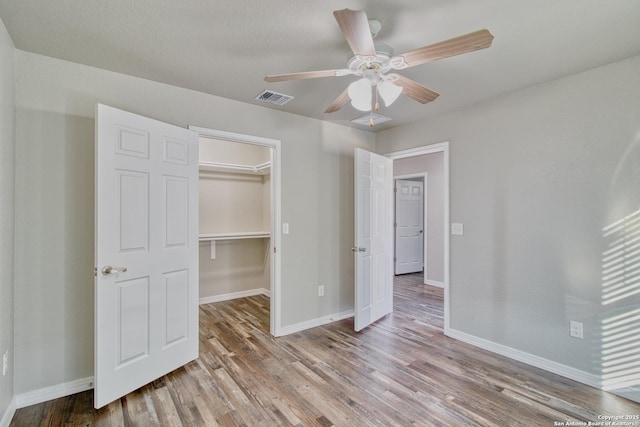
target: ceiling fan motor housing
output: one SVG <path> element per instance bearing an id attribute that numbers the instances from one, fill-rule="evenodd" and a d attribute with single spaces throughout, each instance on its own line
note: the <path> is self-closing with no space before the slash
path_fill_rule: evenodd
<path id="1" fill-rule="evenodd" d="M 376 51 L 376 56 L 370 56 L 356 55 L 350 58 L 346 67 L 355 75 L 375 79 L 381 74 L 388 72 L 392 67 L 390 61 L 393 55 L 393 48 L 387 44 L 381 43 L 375 43 Z"/>

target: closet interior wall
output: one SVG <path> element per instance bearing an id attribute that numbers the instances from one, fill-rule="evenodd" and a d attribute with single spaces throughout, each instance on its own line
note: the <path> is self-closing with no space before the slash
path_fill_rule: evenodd
<path id="1" fill-rule="evenodd" d="M 271 220 L 270 193 L 271 177 L 270 172 L 271 148 L 262 146 L 207 138 L 200 138 L 200 165 L 199 198 L 200 248 L 199 268 L 200 276 L 200 302 L 204 303 L 230 299 L 255 294 L 270 294 L 270 236 Z"/>

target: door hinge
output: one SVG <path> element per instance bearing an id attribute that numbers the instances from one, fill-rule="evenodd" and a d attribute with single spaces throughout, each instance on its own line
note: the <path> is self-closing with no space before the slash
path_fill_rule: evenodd
<path id="1" fill-rule="evenodd" d="M 394 193 L 397 193 L 397 188 L 394 188 Z"/>
<path id="2" fill-rule="evenodd" d="M 97 269 L 98 271 L 97 267 L 94 267 L 94 276 L 97 277 Z"/>
<path id="3" fill-rule="evenodd" d="M 276 253 L 277 252 L 276 248 L 274 245 L 273 252 Z"/>

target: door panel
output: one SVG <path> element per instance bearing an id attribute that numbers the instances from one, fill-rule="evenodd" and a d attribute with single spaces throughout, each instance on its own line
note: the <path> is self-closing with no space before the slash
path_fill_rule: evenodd
<path id="1" fill-rule="evenodd" d="M 115 368 L 120 368 L 126 364 L 149 355 L 149 308 L 150 304 L 149 291 L 149 276 L 135 279 L 115 282 L 117 295 L 115 314 L 117 324 L 115 341 L 117 348 L 118 361 Z"/>
<path id="2" fill-rule="evenodd" d="M 164 339 L 164 348 L 170 345 L 176 344 L 188 338 L 189 314 L 188 296 L 189 294 L 189 276 L 187 270 L 182 270 L 163 274 L 164 293 L 166 297 L 166 321 Z"/>
<path id="3" fill-rule="evenodd" d="M 355 244 L 354 249 L 356 274 L 355 317 L 354 328 L 358 331 L 391 312 L 393 307 L 393 193 L 392 160 L 357 148 L 355 154 Z"/>
<path id="4" fill-rule="evenodd" d="M 163 223 L 165 248 L 174 247 L 185 247 L 188 243 L 188 227 L 189 223 L 188 218 L 189 213 L 188 194 L 188 187 L 189 181 L 183 177 L 172 177 L 163 176 L 163 204 L 164 208 Z"/>
<path id="5" fill-rule="evenodd" d="M 98 408 L 150 382 L 196 358 L 198 354 L 198 154 L 197 134 L 191 131 L 98 104 L 96 114 L 96 226 L 95 333 L 95 375 L 94 406 Z"/>
<path id="6" fill-rule="evenodd" d="M 119 181 L 118 213 L 116 226 L 120 237 L 120 243 L 119 248 L 120 252 L 135 251 L 148 251 L 149 213 L 148 201 L 149 199 L 149 178 L 148 173 L 143 173 L 132 171 L 115 170 Z"/>
<path id="7" fill-rule="evenodd" d="M 424 266 L 424 185 L 422 181 L 396 180 L 396 228 L 395 233 L 396 251 L 395 274 L 404 274 L 422 271 Z"/>

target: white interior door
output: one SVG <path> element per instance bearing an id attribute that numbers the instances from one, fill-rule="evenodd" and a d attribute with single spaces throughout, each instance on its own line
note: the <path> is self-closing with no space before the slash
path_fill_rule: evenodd
<path id="1" fill-rule="evenodd" d="M 424 196 L 423 192 L 424 186 L 422 181 L 402 180 L 398 179 L 396 183 L 396 189 L 395 193 L 396 199 L 396 222 L 395 239 L 396 245 L 395 258 L 395 274 L 404 274 L 422 271 L 424 266 Z"/>
<path id="2" fill-rule="evenodd" d="M 96 262 L 95 295 L 95 372 L 94 406 L 99 408 L 198 357 L 198 144 L 195 132 L 98 104 L 96 110 L 96 159 L 95 254 Z"/>
<path id="3" fill-rule="evenodd" d="M 355 330 L 359 331 L 393 310 L 393 163 L 391 159 L 360 149 L 356 149 L 355 156 L 355 245 L 353 249 L 355 253 Z"/>

